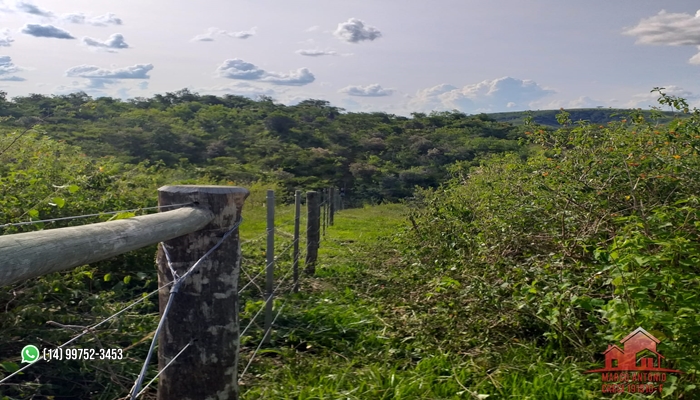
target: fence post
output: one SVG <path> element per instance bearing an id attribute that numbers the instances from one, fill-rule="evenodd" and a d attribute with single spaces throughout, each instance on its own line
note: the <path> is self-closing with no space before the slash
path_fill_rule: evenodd
<path id="1" fill-rule="evenodd" d="M 336 209 L 335 206 L 335 190 L 332 186 L 329 190 L 330 193 L 329 198 L 329 205 L 330 209 L 329 214 L 329 226 L 333 226 L 334 224 L 334 214 Z"/>
<path id="2" fill-rule="evenodd" d="M 264 332 L 263 343 L 268 344 L 270 341 L 270 334 L 273 316 L 272 314 L 274 301 L 273 297 L 274 275 L 274 237 L 275 233 L 274 220 L 275 199 L 273 190 L 267 190 L 267 237 L 266 260 L 266 298 L 264 324 Z"/>
<path id="3" fill-rule="evenodd" d="M 323 233 L 324 238 L 325 236 L 326 227 L 327 213 L 327 192 L 326 188 L 323 188 L 321 192 L 321 210 L 322 208 L 321 222 Z"/>
<path id="4" fill-rule="evenodd" d="M 293 291 L 297 294 L 299 287 L 299 276 L 298 272 L 299 254 L 300 226 L 301 195 L 301 191 L 296 189 L 295 194 L 295 212 L 294 235 L 293 262 L 293 271 L 294 287 Z"/>
<path id="5" fill-rule="evenodd" d="M 158 364 L 161 371 L 180 351 L 192 341 L 191 345 L 159 376 L 157 400 L 221 398 L 237 400 L 239 396 L 237 371 L 239 347 L 238 296 L 237 292 L 241 258 L 239 234 L 237 227 L 220 247 L 201 262 L 195 271 L 186 278 L 172 302 L 167 316 L 158 337 Z M 166 241 L 159 245 L 157 256 L 159 287 L 173 281 L 173 277 L 163 248 L 163 244 L 176 273 L 181 276 L 239 222 L 244 201 L 249 196 L 249 190 L 240 187 L 183 185 L 162 187 L 158 189 L 159 205 L 163 206 L 191 202 L 195 202 L 200 207 L 209 210 L 216 216 L 211 222 L 198 231 Z M 161 317 L 170 296 L 170 286 L 159 291 L 159 299 Z"/>
<path id="6" fill-rule="evenodd" d="M 307 248 L 305 266 L 305 272 L 310 275 L 315 275 L 315 265 L 317 260 L 320 229 L 320 220 L 319 193 L 315 191 L 308 191 L 307 196 Z"/>

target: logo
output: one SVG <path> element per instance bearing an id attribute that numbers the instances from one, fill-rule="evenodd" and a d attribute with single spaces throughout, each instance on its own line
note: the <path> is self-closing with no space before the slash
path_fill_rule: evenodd
<path id="1" fill-rule="evenodd" d="M 619 342 L 623 345 L 623 349 L 615 345 L 609 345 L 606 351 L 602 353 L 605 357 L 605 368 L 585 371 L 584 373 L 601 373 L 603 393 L 649 393 L 662 392 L 663 384 L 667 378 L 667 373 L 684 373 L 680 371 L 662 367 L 662 361 L 666 358 L 655 349 L 661 341 L 640 327 L 638 327 Z"/>
<path id="2" fill-rule="evenodd" d="M 32 363 L 38 361 L 40 355 L 40 351 L 36 346 L 32 345 L 27 345 L 21 350 L 22 363 Z"/>

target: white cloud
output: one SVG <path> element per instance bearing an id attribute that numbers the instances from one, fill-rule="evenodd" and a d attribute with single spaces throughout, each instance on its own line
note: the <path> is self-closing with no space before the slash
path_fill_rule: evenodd
<path id="1" fill-rule="evenodd" d="M 137 65 L 114 69 L 104 69 L 91 65 L 83 65 L 72 67 L 66 71 L 66 76 L 71 77 L 76 77 L 96 79 L 150 79 L 148 72 L 153 69 L 153 64 L 135 64 Z"/>
<path id="2" fill-rule="evenodd" d="M 52 25 L 30 24 L 25 24 L 25 25 L 20 32 L 37 37 L 42 37 L 62 39 L 76 39 L 70 33 L 62 29 L 56 27 Z"/>
<path id="3" fill-rule="evenodd" d="M 306 32 L 311 32 L 316 31 L 321 27 L 317 26 L 313 26 L 309 27 L 309 28 L 304 31 Z"/>
<path id="4" fill-rule="evenodd" d="M 94 17 L 89 17 L 82 13 L 71 13 L 67 14 L 64 14 L 59 17 L 60 21 L 77 24 L 86 24 L 96 26 L 122 25 L 123 21 L 114 14 L 110 13 Z"/>
<path id="5" fill-rule="evenodd" d="M 10 35 L 10 30 L 6 28 L 0 31 L 0 47 L 10 47 L 12 42 L 14 42 L 14 40 Z"/>
<path id="6" fill-rule="evenodd" d="M 364 22 L 355 18 L 350 18 L 347 22 L 339 23 L 334 35 L 338 38 L 349 43 L 358 43 L 364 41 L 372 41 L 381 37 L 382 37 L 382 33 L 377 28 L 370 26 L 365 26 Z"/>
<path id="7" fill-rule="evenodd" d="M 365 86 L 348 86 L 344 88 L 339 91 L 340 93 L 344 93 L 351 96 L 368 97 L 379 97 L 388 96 L 394 93 L 394 89 L 386 89 L 382 88 L 380 84 L 372 84 Z"/>
<path id="8" fill-rule="evenodd" d="M 311 56 L 313 57 L 329 55 L 333 56 L 337 55 L 337 52 L 332 50 L 331 50 L 330 50 L 308 49 L 310 50 L 297 50 L 296 53 L 305 56 Z"/>
<path id="9" fill-rule="evenodd" d="M 554 110 L 562 108 L 568 109 L 589 108 L 604 107 L 611 106 L 615 101 L 611 99 L 606 101 L 593 99 L 588 96 L 581 96 L 573 100 L 565 100 L 561 99 L 551 100 L 542 100 L 534 101 L 529 103 L 529 109 L 548 110 Z"/>
<path id="10" fill-rule="evenodd" d="M 278 85 L 293 86 L 301 86 L 309 84 L 315 81 L 315 76 L 306 68 L 299 68 L 298 70 L 287 73 L 283 73 L 267 72 L 265 77 L 262 78 L 261 81 Z"/>
<path id="11" fill-rule="evenodd" d="M 246 39 L 250 37 L 255 35 L 257 27 L 254 27 L 247 31 L 234 32 L 230 32 L 222 31 L 224 35 L 241 39 Z"/>
<path id="12" fill-rule="evenodd" d="M 315 79 L 314 75 L 306 68 L 301 68 L 297 70 L 286 73 L 268 72 L 252 64 L 236 58 L 237 59 L 227 59 L 216 70 L 218 76 L 231 79 L 248 80 L 267 82 L 277 85 L 296 86 L 300 86 L 312 83 Z"/>
<path id="13" fill-rule="evenodd" d="M 214 41 L 216 36 L 227 36 L 242 39 L 246 39 L 250 37 L 255 35 L 257 27 L 254 27 L 247 31 L 231 32 L 214 27 L 210 27 L 206 33 L 197 35 L 190 40 L 194 42 L 198 41 L 205 42 L 209 42 Z"/>
<path id="14" fill-rule="evenodd" d="M 26 79 L 12 74 L 25 70 L 25 68 L 20 67 L 14 64 L 10 56 L 0 56 L 0 81 L 23 81 Z"/>
<path id="15" fill-rule="evenodd" d="M 555 91 L 543 88 L 533 81 L 516 79 L 511 77 L 504 77 L 499 79 L 487 80 L 460 88 L 444 84 L 419 91 L 409 102 L 408 106 L 414 110 L 423 111 L 442 110 L 440 111 L 456 109 L 465 112 L 496 112 L 514 108 L 528 109 L 530 103 L 554 93 Z"/>
<path id="16" fill-rule="evenodd" d="M 47 17 L 53 17 L 53 13 L 47 10 L 45 10 L 33 4 L 23 1 L 16 1 L 14 6 L 17 11 L 38 16 Z"/>
<path id="17" fill-rule="evenodd" d="M 686 13 L 669 13 L 663 10 L 656 15 L 643 19 L 634 27 L 624 30 L 623 34 L 637 37 L 636 43 L 650 45 L 691 46 L 700 46 L 700 9 L 693 15 Z M 700 65 L 700 52 L 688 60 L 692 64 Z"/>
<path id="18" fill-rule="evenodd" d="M 83 37 L 82 40 L 83 44 L 91 48 L 96 49 L 101 49 L 113 52 L 115 48 L 116 49 L 124 49 L 129 48 L 129 45 L 125 42 L 122 34 L 116 33 L 111 35 L 106 41 L 101 41 L 88 37 Z"/>

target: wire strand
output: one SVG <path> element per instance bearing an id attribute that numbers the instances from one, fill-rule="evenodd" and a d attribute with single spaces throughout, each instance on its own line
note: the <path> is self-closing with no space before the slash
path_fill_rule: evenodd
<path id="1" fill-rule="evenodd" d="M 66 220 L 85 218 L 100 216 L 123 213 L 127 212 L 131 212 L 156 209 L 163 208 L 167 208 L 192 205 L 194 203 L 182 203 L 184 204 L 179 204 L 163 206 L 157 206 L 141 208 L 126 210 L 106 212 L 76 216 L 64 217 L 42 220 L 31 221 L 16 223 L 12 223 L 8 224 L 0 225 L 0 228 L 4 228 L 12 226 L 16 226 L 29 225 L 39 223 L 52 222 Z"/>
<path id="2" fill-rule="evenodd" d="M 265 332 L 263 335 L 263 339 L 270 333 L 274 324 L 284 308 L 288 299 L 289 298 L 285 299 L 273 320 L 272 321 L 269 328 Z M 253 354 L 250 359 L 244 370 L 241 374 L 238 379 L 240 380 L 244 376 L 262 345 L 265 341 L 261 340 Z"/>
<path id="3" fill-rule="evenodd" d="M 136 305 L 142 302 L 153 295 L 153 294 L 157 293 L 162 289 L 172 284 L 174 282 L 169 282 L 144 296 L 140 299 L 133 302 L 116 313 L 113 314 L 109 317 L 97 324 L 90 326 L 86 327 L 82 332 L 63 344 L 56 348 L 62 348 L 72 343 L 83 336 L 93 331 L 98 327 L 111 320 Z M 36 363 L 36 362 L 31 363 L 0 380 L 0 384 L 8 380 L 15 375 L 25 370 Z M 36 361 L 43 359 L 43 355 L 39 355 L 41 356 Z"/>
<path id="4" fill-rule="evenodd" d="M 136 398 L 137 398 L 147 390 L 147 389 L 161 374 L 163 372 L 189 347 L 192 345 L 193 341 L 191 340 L 179 353 L 174 356 L 172 360 L 161 369 L 152 380 L 147 383 L 143 388 L 135 397 Z"/>
<path id="5" fill-rule="evenodd" d="M 275 257 L 271 263 L 266 264 L 265 268 L 261 270 L 258 274 L 247 283 L 243 288 L 239 289 L 238 294 L 241 294 L 243 290 L 245 290 L 249 285 L 253 283 L 254 279 L 256 279 L 264 272 L 265 272 L 268 267 L 274 263 L 279 260 L 279 257 L 288 251 L 298 239 L 296 239 L 290 243 L 284 250 L 280 251 L 279 255 Z"/>
<path id="6" fill-rule="evenodd" d="M 245 334 L 255 321 L 255 320 L 260 314 L 268 303 L 274 298 L 273 296 L 281 286 L 287 278 L 288 278 L 292 271 L 290 270 L 286 276 L 282 279 L 278 285 L 268 297 L 267 300 L 263 303 L 263 307 L 260 308 L 260 309 L 251 320 L 250 322 L 243 331 L 239 334 L 239 338 L 245 335 Z"/>

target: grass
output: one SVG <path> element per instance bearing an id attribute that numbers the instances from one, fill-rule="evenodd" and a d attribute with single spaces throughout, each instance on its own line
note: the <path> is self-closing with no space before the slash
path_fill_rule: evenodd
<path id="1" fill-rule="evenodd" d="M 396 252 L 385 241 L 406 227 L 403 205 L 381 205 L 379 206 L 344 210 L 336 214 L 333 226 L 328 227 L 321 243 L 318 266 L 314 277 L 303 276 L 300 293 L 282 296 L 274 302 L 276 311 L 285 300 L 285 307 L 275 325 L 270 345 L 263 346 L 241 381 L 241 399 L 598 399 L 621 398 L 600 394 L 600 377 L 580 374 L 591 364 L 551 355 L 534 344 L 519 344 L 497 351 L 470 352 L 448 351 L 418 329 L 408 336 L 395 328 L 411 316 L 391 311 L 401 306 L 402 296 L 409 290 L 386 278 L 386 268 L 394 268 L 385 261 L 382 268 L 376 268 L 377 260 L 390 260 Z M 247 226 L 240 231 L 243 238 L 264 234 L 264 212 L 249 209 Z M 241 367 L 247 364 L 262 335 L 259 328 L 242 341 Z M 263 302 L 253 300 L 241 317 L 242 325 Z M 293 226 L 281 225 L 280 230 L 292 232 Z M 279 213 L 283 215 L 292 207 L 280 207 Z"/>

